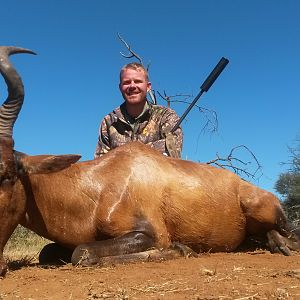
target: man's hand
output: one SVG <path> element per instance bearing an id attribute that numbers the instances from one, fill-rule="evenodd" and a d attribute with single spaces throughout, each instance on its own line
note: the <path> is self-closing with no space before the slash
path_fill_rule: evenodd
<path id="1" fill-rule="evenodd" d="M 168 133 L 166 136 L 166 147 L 169 154 L 169 156 L 176 158 L 181 158 L 181 151 L 176 146 L 176 136 L 171 133 Z"/>

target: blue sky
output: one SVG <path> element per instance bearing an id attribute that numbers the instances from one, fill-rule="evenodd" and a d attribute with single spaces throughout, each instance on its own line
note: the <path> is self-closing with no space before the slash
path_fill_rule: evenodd
<path id="1" fill-rule="evenodd" d="M 123 101 L 118 89 L 119 69 L 129 61 L 120 55 L 120 51 L 126 53 L 124 46 L 117 38 L 118 31 L 150 67 L 150 77 L 153 89 L 170 95 L 185 94 L 196 96 L 203 81 L 223 55 L 230 60 L 229 64 L 209 91 L 199 101 L 200 106 L 213 110 L 217 113 L 219 126 L 217 134 L 201 133 L 206 117 L 194 108 L 183 123 L 184 137 L 183 157 L 196 161 L 206 162 L 216 157 L 216 153 L 225 158 L 232 148 L 239 145 L 246 145 L 255 154 L 263 168 L 259 178 L 252 182 L 263 188 L 272 191 L 279 174 L 286 170 L 279 163 L 289 159 L 288 146 L 292 146 L 300 131 L 299 121 L 300 103 L 300 58 L 300 2 L 295 0 L 275 1 L 167 1 L 68 0 L 12 0 L 1 3 L 1 44 L 20 46 L 36 51 L 38 56 L 16 55 L 11 59 L 22 76 L 26 92 L 25 103 L 14 128 L 15 148 L 29 154 L 55 154 L 80 153 L 84 160 L 92 159 L 97 140 L 99 122 L 104 116 Z M 187 104 L 172 104 L 179 116 L 185 111 Z M 240 151 L 235 155 L 245 161 L 252 160 L 248 153 Z M 0 94 L 4 101 L 6 97 L 6 87 L 1 79 Z M 159 104 L 164 104 L 163 100 L 158 98 Z"/>

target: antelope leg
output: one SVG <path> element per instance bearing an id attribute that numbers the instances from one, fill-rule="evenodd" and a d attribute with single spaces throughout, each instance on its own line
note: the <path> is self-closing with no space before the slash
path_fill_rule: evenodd
<path id="1" fill-rule="evenodd" d="M 278 231 L 274 230 L 272 230 L 267 233 L 268 243 L 271 252 L 276 253 L 281 253 L 287 256 L 293 255 L 292 254 L 291 250 L 299 251 L 300 249 L 300 243 L 298 237 L 294 236 L 293 237 L 293 238 L 289 237 L 285 237 L 281 235 Z"/>
<path id="2" fill-rule="evenodd" d="M 131 232 L 123 236 L 101 241 L 97 241 L 80 245 L 76 247 L 72 255 L 72 259 L 71 260 L 74 265 L 83 265 L 87 266 L 91 265 L 98 264 L 102 257 L 123 255 L 145 251 L 149 249 L 154 247 L 155 243 L 154 238 L 144 233 L 140 232 Z"/>

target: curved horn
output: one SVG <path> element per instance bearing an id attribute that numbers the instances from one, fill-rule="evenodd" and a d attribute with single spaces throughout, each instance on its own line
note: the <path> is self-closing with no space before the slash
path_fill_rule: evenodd
<path id="1" fill-rule="evenodd" d="M 0 184 L 5 179 L 14 181 L 16 174 L 16 169 L 13 151 L 13 139 L 12 137 L 13 127 L 22 106 L 24 98 L 24 87 L 21 78 L 10 62 L 9 57 L 10 55 L 18 53 L 25 53 L 36 54 L 32 51 L 27 49 L 10 46 L 0 46 L 0 71 L 8 87 L 8 96 L 6 100 L 0 108 Z"/>
<path id="2" fill-rule="evenodd" d="M 9 60 L 9 56 L 13 54 L 19 53 L 23 53 L 36 54 L 32 51 L 27 49 L 17 47 L 9 46 L 0 46 L 0 71 L 6 82 L 8 89 L 8 96 L 6 100 L 3 104 L 0 109 L 0 137 L 12 137 L 13 126 L 16 120 L 22 106 L 24 98 L 24 89 L 22 81 L 16 70 L 14 68 Z"/>

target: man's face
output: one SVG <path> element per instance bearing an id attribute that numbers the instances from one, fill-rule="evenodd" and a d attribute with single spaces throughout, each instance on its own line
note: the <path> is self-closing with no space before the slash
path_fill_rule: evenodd
<path id="1" fill-rule="evenodd" d="M 124 70 L 121 74 L 119 87 L 123 97 L 127 104 L 133 105 L 142 103 L 146 101 L 146 96 L 151 87 L 151 83 L 147 79 L 146 75 L 142 69 L 133 70 L 129 68 Z"/>

